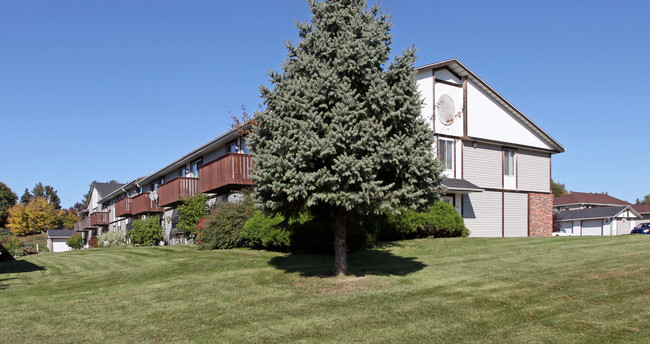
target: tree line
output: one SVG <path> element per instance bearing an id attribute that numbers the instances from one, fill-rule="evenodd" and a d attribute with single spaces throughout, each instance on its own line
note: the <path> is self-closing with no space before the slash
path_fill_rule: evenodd
<path id="1" fill-rule="evenodd" d="M 12 234 L 19 236 L 39 233 L 51 229 L 72 229 L 74 225 L 80 218 L 78 214 L 80 209 L 73 207 L 66 209 L 62 209 L 61 202 L 56 189 L 49 185 L 44 185 L 40 182 L 35 185 L 30 192 L 27 187 L 20 198 L 5 184 L 0 181 L 0 228 L 9 228 Z"/>

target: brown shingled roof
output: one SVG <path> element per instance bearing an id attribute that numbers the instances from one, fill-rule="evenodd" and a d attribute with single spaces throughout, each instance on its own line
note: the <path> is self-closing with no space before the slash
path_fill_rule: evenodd
<path id="1" fill-rule="evenodd" d="M 623 205 L 632 205 L 627 202 L 605 194 L 575 192 L 571 192 L 566 195 L 554 198 L 554 206 L 570 205 L 575 204 L 610 205 L 608 206 Z"/>
<path id="2" fill-rule="evenodd" d="M 632 208 L 637 212 L 640 214 L 646 213 L 650 213 L 650 204 L 645 204 L 647 205 L 633 205 Z"/>

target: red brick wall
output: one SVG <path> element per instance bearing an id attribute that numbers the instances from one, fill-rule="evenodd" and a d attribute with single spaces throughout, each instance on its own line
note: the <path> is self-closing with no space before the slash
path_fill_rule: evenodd
<path id="1" fill-rule="evenodd" d="M 543 194 L 531 193 L 529 196 L 529 236 L 551 236 L 553 223 L 553 194 Z"/>

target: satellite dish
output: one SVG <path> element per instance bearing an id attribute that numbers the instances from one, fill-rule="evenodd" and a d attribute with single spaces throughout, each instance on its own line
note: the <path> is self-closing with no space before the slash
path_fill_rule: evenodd
<path id="1" fill-rule="evenodd" d="M 157 191 L 153 191 L 149 193 L 149 197 L 152 201 L 157 202 L 158 200 L 158 196 Z"/>
<path id="2" fill-rule="evenodd" d="M 438 110 L 438 117 L 444 125 L 450 125 L 454 122 L 456 111 L 454 101 L 448 94 L 444 94 L 440 96 L 436 105 Z"/>

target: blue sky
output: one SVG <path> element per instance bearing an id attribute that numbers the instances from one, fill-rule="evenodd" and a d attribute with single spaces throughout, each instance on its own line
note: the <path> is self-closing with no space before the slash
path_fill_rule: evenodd
<path id="1" fill-rule="evenodd" d="M 0 179 L 20 196 L 25 188 L 31 188 L 38 182 L 55 186 L 65 208 L 80 200 L 91 181 L 115 179 L 124 182 L 152 172 L 229 129 L 230 115 L 241 113 L 241 104 L 253 110 L 261 103 L 258 86 L 268 83 L 267 69 L 278 69 L 286 54 L 283 40 L 297 41 L 294 21 L 310 18 L 306 1 L 5 1 L 0 3 L 0 116 L 2 131 L 0 138 Z M 418 66 L 456 57 L 567 148 L 565 153 L 553 156 L 553 178 L 575 191 L 604 192 L 631 202 L 650 192 L 650 162 L 647 158 L 650 116 L 648 108 L 650 71 L 649 24 L 650 3 L 642 1 L 601 2 L 597 1 L 413 1 L 385 0 L 380 3 L 393 18 L 393 54 L 413 44 L 418 50 Z"/>

